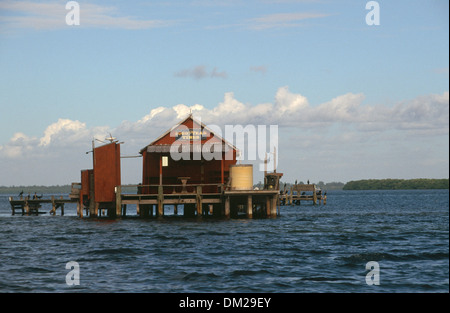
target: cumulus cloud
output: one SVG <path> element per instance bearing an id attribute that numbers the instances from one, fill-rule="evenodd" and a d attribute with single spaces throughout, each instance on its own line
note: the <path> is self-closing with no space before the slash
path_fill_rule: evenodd
<path id="1" fill-rule="evenodd" d="M 347 132 L 369 132 L 404 131 L 422 135 L 449 134 L 449 93 L 424 95 L 414 99 L 401 101 L 392 106 L 384 105 L 364 105 L 365 98 L 363 94 L 346 93 L 318 105 L 311 105 L 304 95 L 291 92 L 286 85 L 279 88 L 272 101 L 253 105 L 239 101 L 232 92 L 225 93 L 223 100 L 214 107 L 208 108 L 200 104 L 189 106 L 181 103 L 171 107 L 161 106 L 150 110 L 148 114 L 134 122 L 124 121 L 116 127 L 100 126 L 89 128 L 85 123 L 68 119 L 60 119 L 47 127 L 40 138 L 28 136 L 20 132 L 15 133 L 8 143 L 0 146 L 0 157 L 13 158 L 18 157 L 28 152 L 54 152 L 70 146 L 88 146 L 92 138 L 103 139 L 111 132 L 118 138 L 136 146 L 136 150 L 147 144 L 169 128 L 191 113 L 198 117 L 207 125 L 216 125 L 220 127 L 227 125 L 277 125 L 282 128 L 293 128 L 301 130 L 322 130 L 337 125 L 352 129 Z"/>
<path id="2" fill-rule="evenodd" d="M 50 154 L 57 154 L 64 149 L 69 149 L 74 146 L 78 147 L 84 146 L 94 138 L 99 138 L 103 139 L 108 133 L 109 128 L 105 126 L 94 127 L 90 129 L 86 127 L 86 124 L 79 121 L 75 121 L 68 119 L 58 119 L 58 121 L 48 126 L 45 130 L 43 136 L 39 138 L 35 137 L 30 137 L 21 132 L 15 133 L 7 144 L 0 145 L 0 157 L 15 158 L 22 158 L 32 154 L 35 157 L 44 157 Z"/>
<path id="3" fill-rule="evenodd" d="M 224 132 L 224 126 L 278 125 L 279 166 L 290 169 L 286 175 L 287 181 L 296 179 L 288 175 L 300 160 L 302 164 L 312 164 L 311 168 L 326 166 L 326 173 L 335 179 L 356 178 L 363 173 L 374 175 L 392 175 L 395 169 L 399 176 L 425 174 L 437 177 L 448 170 L 449 100 L 449 93 L 423 95 L 413 99 L 401 101 L 393 105 L 377 104 L 367 104 L 363 94 L 346 93 L 320 104 L 311 104 L 305 96 L 291 91 L 286 85 L 278 89 L 272 101 L 256 104 L 245 103 L 236 98 L 233 92 L 225 93 L 223 99 L 213 107 L 207 107 L 200 104 L 190 105 L 181 104 L 153 108 L 143 117 L 135 121 L 124 121 L 118 125 L 90 127 L 81 121 L 61 118 L 48 126 L 40 136 L 31 136 L 18 130 L 7 143 L 0 145 L 0 159 L 3 180 L 0 184 L 43 184 L 66 183 L 79 180 L 80 169 L 92 168 L 92 157 L 84 153 L 90 150 L 93 138 L 103 140 L 111 134 L 126 143 L 120 147 L 122 155 L 136 155 L 139 150 L 191 113 L 209 127 Z M 136 183 L 140 178 L 140 162 L 123 161 L 123 182 Z M 308 167 L 300 170 L 305 175 L 317 175 L 316 169 L 312 170 Z M 385 172 L 373 171 L 376 166 L 386 167 Z M 413 173 L 410 169 L 424 169 Z M 53 177 L 47 173 L 59 173 Z M 95 141 L 96 146 L 102 144 Z"/>
<path id="4" fill-rule="evenodd" d="M 26 153 L 32 150 L 34 146 L 36 146 L 37 142 L 37 138 L 33 137 L 29 137 L 22 132 L 18 132 L 13 135 L 8 144 L 4 146 L 0 146 L 0 157 L 2 154 L 8 158 L 17 158 L 22 156 L 22 154 Z"/>
<path id="5" fill-rule="evenodd" d="M 381 132 L 389 130 L 410 131 L 420 132 L 424 130 L 431 130 L 443 133 L 448 132 L 449 102 L 448 92 L 438 95 L 431 94 L 400 102 L 392 106 L 378 104 L 372 105 L 364 104 L 365 96 L 361 93 L 357 94 L 351 93 L 340 95 L 328 101 L 318 105 L 311 105 L 306 97 L 300 94 L 291 92 L 288 87 L 279 87 L 272 102 L 261 103 L 255 105 L 244 103 L 236 98 L 233 92 L 225 93 L 223 100 L 214 107 L 210 108 L 197 104 L 190 106 L 179 104 L 172 107 L 159 107 L 151 110 L 150 113 L 135 123 L 127 122 L 123 123 L 117 128 L 118 132 L 127 130 L 129 134 L 138 135 L 144 129 L 152 128 L 165 129 L 169 125 L 173 125 L 190 113 L 200 117 L 205 124 L 216 125 L 222 127 L 227 124 L 235 125 L 239 124 L 243 125 L 252 124 L 256 125 L 265 124 L 277 125 L 281 127 L 292 127 L 300 129 L 318 129 L 335 125 L 342 125 L 353 128 L 358 131 L 376 131 Z"/>
<path id="6" fill-rule="evenodd" d="M 53 141 L 57 140 L 62 143 L 66 141 L 71 142 L 76 141 L 77 137 L 82 137 L 86 129 L 86 124 L 78 121 L 74 121 L 67 119 L 59 119 L 57 122 L 50 125 L 45 129 L 44 136 L 40 140 L 39 146 L 47 146 Z"/>

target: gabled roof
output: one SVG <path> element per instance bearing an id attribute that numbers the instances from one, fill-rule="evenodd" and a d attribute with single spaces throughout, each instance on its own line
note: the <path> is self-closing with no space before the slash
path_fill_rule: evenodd
<path id="1" fill-rule="evenodd" d="M 195 123 L 199 125 L 202 129 L 206 129 L 208 132 L 212 134 L 230 148 L 237 151 L 239 150 L 233 145 L 221 137 L 221 136 L 217 135 L 209 128 L 203 123 L 199 121 L 194 117 L 192 113 L 190 113 L 187 117 L 182 120 L 165 132 L 160 136 L 149 144 L 140 150 L 141 155 L 146 148 L 147 150 L 149 146 L 167 146 L 163 144 L 161 144 L 157 145 L 156 143 L 161 139 L 168 135 L 170 135 L 170 132 L 174 129 L 183 124 L 188 120 L 190 119 Z"/>

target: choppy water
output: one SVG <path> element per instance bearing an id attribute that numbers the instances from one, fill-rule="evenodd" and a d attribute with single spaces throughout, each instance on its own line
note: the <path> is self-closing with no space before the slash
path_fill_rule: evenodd
<path id="1" fill-rule="evenodd" d="M 186 219 L 182 217 L 167 217 L 161 220 L 132 217 L 117 220 L 77 218 L 75 207 L 66 205 L 65 215 L 12 216 L 6 195 L 0 195 L 0 292 L 271 292 L 284 293 L 303 292 L 449 292 L 449 190 L 444 190 L 414 191 L 328 191 L 328 205 L 285 206 L 281 208 L 281 216 L 275 219 Z M 66 276 L 70 270 L 65 267 L 68 261 L 77 261 L 80 267 L 80 285 L 70 286 L 66 284 Z M 366 282 L 366 264 L 369 260 L 379 263 L 379 285 L 369 286 Z M 134 215 L 133 210 L 129 208 L 128 215 Z"/>

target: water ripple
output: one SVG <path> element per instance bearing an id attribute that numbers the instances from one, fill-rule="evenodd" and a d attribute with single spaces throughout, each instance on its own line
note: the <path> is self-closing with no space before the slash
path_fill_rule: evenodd
<path id="1" fill-rule="evenodd" d="M 379 261 L 381 282 L 376 291 L 385 292 L 449 292 L 449 215 L 448 190 L 440 191 L 329 192 L 327 206 L 286 206 L 281 208 L 281 217 L 274 219 L 185 219 L 181 217 L 169 217 L 161 220 L 132 217 L 117 220 L 99 219 L 78 219 L 75 207 L 66 207 L 65 216 L 11 216 L 7 196 L 0 196 L 0 292 L 249 292 L 372 292 L 365 282 L 366 262 Z M 69 271 L 65 267 L 70 260 L 80 264 L 80 287 L 67 286 L 64 279 Z"/>

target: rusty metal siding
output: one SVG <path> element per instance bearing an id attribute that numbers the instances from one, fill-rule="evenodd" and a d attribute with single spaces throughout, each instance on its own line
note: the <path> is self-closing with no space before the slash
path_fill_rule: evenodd
<path id="1" fill-rule="evenodd" d="M 115 202 L 115 187 L 121 185 L 120 164 L 120 144 L 112 143 L 94 149 L 94 178 L 95 202 Z"/>

